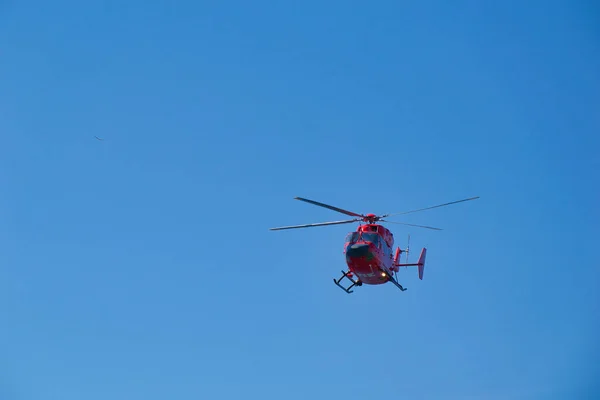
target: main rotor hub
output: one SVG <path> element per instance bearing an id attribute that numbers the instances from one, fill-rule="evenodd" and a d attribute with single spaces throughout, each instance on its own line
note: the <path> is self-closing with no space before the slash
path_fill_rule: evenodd
<path id="1" fill-rule="evenodd" d="M 373 223 L 379 220 L 379 217 L 374 214 L 370 213 L 372 214 L 366 214 L 364 218 L 364 221 L 372 224 Z"/>

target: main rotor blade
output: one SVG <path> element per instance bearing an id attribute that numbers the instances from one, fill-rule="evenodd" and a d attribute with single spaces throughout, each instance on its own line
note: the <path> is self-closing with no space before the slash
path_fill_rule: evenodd
<path id="1" fill-rule="evenodd" d="M 304 228 L 311 227 L 324 226 L 331 225 L 344 224 L 361 221 L 362 220 L 356 219 L 352 219 L 354 220 L 349 220 L 337 221 L 329 222 L 317 223 L 300 225 L 290 226 L 280 227 L 274 228 L 270 228 L 270 230 L 282 230 L 287 229 Z"/>
<path id="2" fill-rule="evenodd" d="M 308 203 L 326 208 L 335 211 L 351 216 L 363 218 L 365 216 L 349 211 L 345 210 L 332 206 L 322 203 L 307 199 L 299 197 L 295 197 L 294 199 L 300 200 Z"/>
<path id="3" fill-rule="evenodd" d="M 440 228 L 426 226 L 411 224 L 401 222 L 389 221 L 385 220 L 381 220 L 382 222 L 389 223 L 404 225 L 416 227 L 425 228 L 435 230 L 443 230 Z"/>
<path id="4" fill-rule="evenodd" d="M 383 215 L 382 217 L 387 217 L 397 215 L 403 215 L 405 214 L 417 212 L 431 209 L 441 207 L 458 203 L 477 199 L 480 197 L 478 196 L 470 198 L 469 198 L 438 205 L 430 207 L 403 212 Z"/>

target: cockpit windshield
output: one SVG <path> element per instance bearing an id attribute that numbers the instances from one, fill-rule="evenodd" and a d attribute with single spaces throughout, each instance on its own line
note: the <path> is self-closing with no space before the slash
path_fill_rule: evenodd
<path id="1" fill-rule="evenodd" d="M 379 246 L 380 241 L 380 237 L 379 235 L 374 233 L 360 232 L 353 232 L 349 234 L 348 234 L 346 238 L 346 241 L 350 243 L 350 244 L 355 243 L 360 240 L 361 240 L 373 243 L 377 246 Z"/>
<path id="2" fill-rule="evenodd" d="M 362 239 L 365 241 L 370 242 L 376 245 L 377 247 L 379 244 L 380 236 L 374 233 L 367 233 L 363 232 L 362 235 Z"/>

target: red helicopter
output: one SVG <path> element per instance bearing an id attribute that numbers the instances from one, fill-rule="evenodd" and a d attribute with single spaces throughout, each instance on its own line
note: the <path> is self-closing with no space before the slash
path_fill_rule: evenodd
<path id="1" fill-rule="evenodd" d="M 469 198 L 415 210 L 378 216 L 374 214 L 363 215 L 311 200 L 295 196 L 295 199 L 319 206 L 354 217 L 355 219 L 272 228 L 269 230 L 279 230 L 323 226 L 359 222 L 360 224 L 355 232 L 350 232 L 346 237 L 344 250 L 348 272 L 341 271 L 343 275 L 337 280 L 333 279 L 335 284 L 349 294 L 354 292 L 351 288 L 364 284 L 377 285 L 391 282 L 402 291 L 408 290 L 397 282 L 397 273 L 400 267 L 418 266 L 418 276 L 422 281 L 427 249 L 423 248 L 416 263 L 408 263 L 409 242 L 405 251 L 397 247 L 392 257 L 394 242 L 393 234 L 385 227 L 375 222 L 381 222 L 392 223 L 436 230 L 441 230 L 440 228 L 383 220 L 391 215 L 401 215 L 440 207 L 467 201 L 478 199 L 479 196 Z M 353 283 L 349 286 L 344 288 L 340 283 L 345 277 Z M 399 263 L 401 253 L 407 253 L 406 263 Z M 410 242 L 410 235 L 407 240 Z"/>

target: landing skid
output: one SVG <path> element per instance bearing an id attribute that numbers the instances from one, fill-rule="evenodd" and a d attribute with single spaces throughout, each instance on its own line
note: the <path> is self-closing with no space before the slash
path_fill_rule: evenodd
<path id="1" fill-rule="evenodd" d="M 352 273 L 348 272 L 341 271 L 343 275 L 337 280 L 335 278 L 333 279 L 334 283 L 348 294 L 353 293 L 353 290 L 349 290 L 353 287 L 356 286 L 362 286 L 362 282 L 360 280 L 356 281 L 357 280 L 352 279 L 351 274 Z M 352 285 L 351 285 L 346 288 L 341 285 L 340 284 L 343 278 L 346 278 L 352 282 Z"/>
<path id="2" fill-rule="evenodd" d="M 393 283 L 395 285 L 402 291 L 406 291 L 407 289 L 405 288 L 396 281 L 392 275 L 388 275 L 389 281 Z"/>

